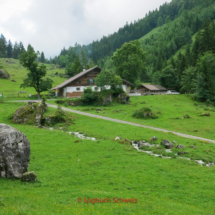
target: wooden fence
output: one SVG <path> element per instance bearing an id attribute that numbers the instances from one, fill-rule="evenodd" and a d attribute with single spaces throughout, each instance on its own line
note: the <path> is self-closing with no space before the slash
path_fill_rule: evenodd
<path id="1" fill-rule="evenodd" d="M 16 98 L 23 97 L 27 97 L 30 95 L 26 94 L 26 91 L 20 91 L 16 93 L 1 92 L 0 93 L 0 98 Z"/>

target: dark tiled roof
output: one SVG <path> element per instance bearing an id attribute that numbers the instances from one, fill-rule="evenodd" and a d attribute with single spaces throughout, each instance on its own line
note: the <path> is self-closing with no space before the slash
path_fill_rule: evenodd
<path id="1" fill-rule="evenodd" d="M 151 85 L 147 84 L 143 84 L 139 87 L 137 88 L 140 88 L 142 86 L 148 89 L 148 90 L 155 91 L 166 91 L 167 89 L 159 85 Z"/>
<path id="2" fill-rule="evenodd" d="M 94 67 L 89 69 L 85 71 L 83 71 L 67 80 L 59 85 L 51 89 L 52 90 L 58 89 L 63 87 L 70 83 L 71 82 L 75 80 L 88 73 L 97 68 L 101 70 L 102 70 L 100 67 L 96 66 Z"/>

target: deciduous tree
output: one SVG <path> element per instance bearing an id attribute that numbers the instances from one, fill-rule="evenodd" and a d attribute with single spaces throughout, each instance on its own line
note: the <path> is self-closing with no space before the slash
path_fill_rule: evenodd
<path id="1" fill-rule="evenodd" d="M 145 55 L 143 50 L 140 45 L 140 42 L 137 40 L 126 43 L 121 47 L 121 48 L 116 51 L 112 57 L 114 66 L 115 66 L 116 70 L 116 72 L 120 77 L 125 79 L 129 81 L 134 84 L 136 79 L 137 79 L 139 73 L 144 66 Z"/>
<path id="2" fill-rule="evenodd" d="M 23 67 L 27 68 L 28 72 L 27 77 L 21 85 L 20 87 L 26 88 L 27 87 L 33 87 L 36 91 L 38 93 L 38 97 L 40 100 L 40 93 L 47 90 L 51 89 L 53 81 L 52 80 L 48 78 L 44 78 L 46 74 L 46 67 L 44 64 L 40 65 L 39 65 L 37 61 L 36 62 L 39 53 L 37 52 L 36 54 L 32 46 L 29 46 L 27 51 L 24 50 L 20 57 L 19 56 L 20 63 Z"/>

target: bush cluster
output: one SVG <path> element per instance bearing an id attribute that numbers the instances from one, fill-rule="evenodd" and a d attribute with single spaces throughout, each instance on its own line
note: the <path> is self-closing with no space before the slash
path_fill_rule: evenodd
<path id="1" fill-rule="evenodd" d="M 145 107 L 143 108 L 142 108 L 138 110 L 137 110 L 133 113 L 132 117 L 139 119 L 150 119 L 148 118 L 155 119 L 159 117 L 151 111 L 151 109 Z"/>
<path id="2" fill-rule="evenodd" d="M 85 90 L 84 88 L 84 93 L 81 97 L 81 101 L 83 102 L 83 105 L 91 105 L 97 102 L 98 102 L 99 96 L 99 92 L 94 91 L 93 92 L 91 88 L 86 88 Z"/>

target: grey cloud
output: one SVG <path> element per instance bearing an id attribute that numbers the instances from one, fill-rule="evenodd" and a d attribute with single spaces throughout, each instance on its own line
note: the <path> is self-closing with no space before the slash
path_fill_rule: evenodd
<path id="1" fill-rule="evenodd" d="M 4 23 L 0 23 L 1 27 L 9 32 L 18 41 L 22 41 L 26 47 L 29 43 L 37 50 L 44 51 L 46 57 L 54 56 L 59 54 L 62 48 L 72 46 L 77 42 L 80 44 L 87 44 L 100 38 L 104 35 L 112 34 L 125 24 L 127 20 L 129 22 L 143 18 L 148 11 L 155 9 L 165 2 L 165 0 L 155 0 L 151 1 L 135 0 L 65 0 L 61 1 L 57 0 L 34 0 L 28 10 L 19 15 L 12 16 Z M 34 23 L 31 27 L 30 23 Z"/>

